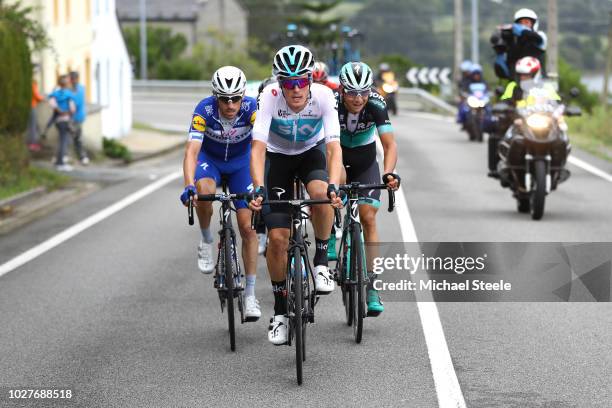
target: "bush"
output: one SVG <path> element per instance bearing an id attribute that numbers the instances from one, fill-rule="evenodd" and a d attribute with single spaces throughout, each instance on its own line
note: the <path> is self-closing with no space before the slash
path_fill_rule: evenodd
<path id="1" fill-rule="evenodd" d="M 562 96 L 567 97 L 574 86 L 576 88 L 580 91 L 580 95 L 575 100 L 575 102 L 588 112 L 592 112 L 594 107 L 598 104 L 598 98 L 597 94 L 589 91 L 581 81 L 581 75 L 580 71 L 574 68 L 563 59 L 559 59 L 559 90 Z"/>
<path id="2" fill-rule="evenodd" d="M 32 66 L 30 60 L 30 51 L 26 36 L 16 24 L 5 18 L 4 14 L 0 11 L 0 61 L 10 61 L 10 63 L 0 63 L 0 124 L 0 184 L 7 185 L 15 183 L 24 175 L 29 163 L 29 156 L 26 148 L 24 136 L 31 107 L 31 90 Z"/>
<path id="3" fill-rule="evenodd" d="M 131 162 L 132 158 L 131 154 L 127 147 L 118 141 L 114 139 L 103 138 L 103 152 L 107 157 L 117 159 L 121 159 L 127 163 Z"/>

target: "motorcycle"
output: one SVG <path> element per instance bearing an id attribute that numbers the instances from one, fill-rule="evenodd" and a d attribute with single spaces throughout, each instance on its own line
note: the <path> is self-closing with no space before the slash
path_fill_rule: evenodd
<path id="1" fill-rule="evenodd" d="M 395 74 L 391 71 L 387 72 L 383 72 L 381 76 L 382 80 L 377 90 L 380 95 L 384 98 L 388 109 L 393 115 L 397 115 L 397 92 L 399 88 L 399 83 L 395 78 Z"/>
<path id="2" fill-rule="evenodd" d="M 557 188 L 558 184 L 568 180 L 570 173 L 565 166 L 571 147 L 567 133 L 568 128 L 563 116 L 581 116 L 581 110 L 576 107 L 567 107 L 550 98 L 547 90 L 540 86 L 530 90 L 526 99 L 529 103 L 525 107 L 513 108 L 503 103 L 495 106 L 492 111 L 501 115 L 511 114 L 514 118 L 512 123 L 499 143 L 498 152 L 500 160 L 497 168 L 502 187 L 510 187 L 517 202 L 517 210 L 522 213 L 531 213 L 532 219 L 539 220 L 543 217 L 546 196 Z"/>
<path id="3" fill-rule="evenodd" d="M 466 113 L 465 129 L 468 134 L 470 141 L 474 141 L 483 142 L 483 133 L 484 121 L 489 114 L 488 109 L 490 98 L 485 83 L 471 83 L 469 89 L 469 93 L 465 95 L 467 114 Z"/>

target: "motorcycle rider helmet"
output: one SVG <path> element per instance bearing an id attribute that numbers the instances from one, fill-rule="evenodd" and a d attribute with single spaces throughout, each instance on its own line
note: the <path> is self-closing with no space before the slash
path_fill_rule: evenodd
<path id="1" fill-rule="evenodd" d="M 349 62 L 341 68 L 339 79 L 344 90 L 351 91 L 362 91 L 369 90 L 373 83 L 373 75 L 372 71 L 368 65 L 362 62 Z"/>
<path id="2" fill-rule="evenodd" d="M 472 68 L 473 63 L 469 60 L 464 60 L 460 65 L 460 71 L 466 73 L 470 72 Z"/>
<path id="3" fill-rule="evenodd" d="M 385 72 L 390 71 L 390 65 L 387 63 L 384 62 L 379 65 L 379 71 L 381 72 Z"/>
<path id="4" fill-rule="evenodd" d="M 479 64 L 475 63 L 471 65 L 470 69 L 470 73 L 473 74 L 477 73 L 482 74 L 482 66 Z"/>
<path id="5" fill-rule="evenodd" d="M 313 81 L 318 82 L 324 82 L 327 80 L 329 72 L 327 65 L 323 61 L 318 61 L 314 63 L 313 77 Z"/>
<path id="6" fill-rule="evenodd" d="M 312 52 L 304 46 L 298 45 L 290 45 L 282 48 L 275 54 L 273 65 L 273 72 L 274 76 L 283 78 L 294 77 L 298 77 L 306 75 L 312 77 L 314 66 L 314 58 Z"/>
<path id="7" fill-rule="evenodd" d="M 211 83 L 212 83 L 213 94 L 217 96 L 243 96 L 246 90 L 246 83 L 247 83 L 245 75 L 239 68 L 232 66 L 223 66 L 215 71 L 213 75 Z"/>
<path id="8" fill-rule="evenodd" d="M 514 16 L 514 23 L 518 23 L 519 20 L 527 18 L 533 21 L 533 29 L 537 31 L 538 18 L 537 14 L 532 10 L 527 8 L 522 8 L 517 11 Z"/>
<path id="9" fill-rule="evenodd" d="M 520 75 L 529 75 L 535 77 L 540 71 L 541 65 L 538 59 L 534 57 L 525 57 L 518 60 L 515 67 L 515 72 Z"/>

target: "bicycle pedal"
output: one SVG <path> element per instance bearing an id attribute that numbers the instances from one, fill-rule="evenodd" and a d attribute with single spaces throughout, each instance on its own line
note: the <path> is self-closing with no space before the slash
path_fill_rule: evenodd
<path id="1" fill-rule="evenodd" d="M 255 322 L 259 320 L 259 317 L 252 316 L 250 317 L 246 317 L 244 318 L 244 322 Z"/>

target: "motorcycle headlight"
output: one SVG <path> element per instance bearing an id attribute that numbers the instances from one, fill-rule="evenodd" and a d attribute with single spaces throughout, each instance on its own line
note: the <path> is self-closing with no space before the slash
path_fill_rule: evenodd
<path id="1" fill-rule="evenodd" d="M 383 91 L 386 93 L 392 93 L 394 92 L 394 88 L 393 85 L 386 83 L 385 82 L 382 86 Z"/>
<path id="2" fill-rule="evenodd" d="M 483 102 L 474 96 L 469 96 L 467 99 L 467 104 L 472 108 L 480 108 L 484 107 L 484 102 Z"/>
<path id="3" fill-rule="evenodd" d="M 548 129 L 551 125 L 551 118 L 547 116 L 539 114 L 533 114 L 528 117 L 527 118 L 526 122 L 529 127 L 535 130 L 543 130 Z"/>

